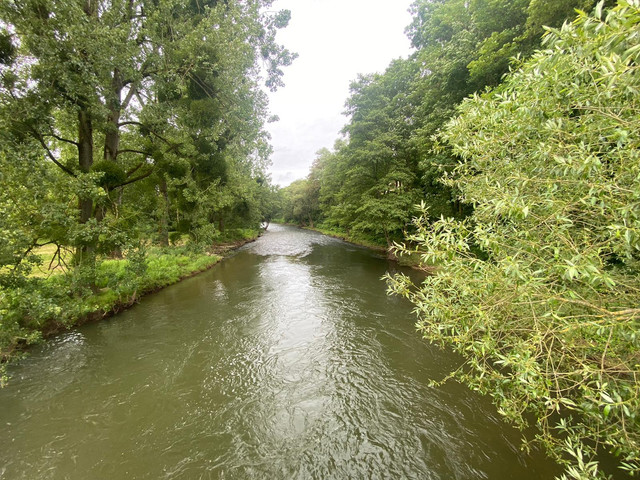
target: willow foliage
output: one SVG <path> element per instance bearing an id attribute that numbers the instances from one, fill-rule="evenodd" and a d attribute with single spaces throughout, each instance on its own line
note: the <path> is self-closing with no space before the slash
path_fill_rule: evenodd
<path id="1" fill-rule="evenodd" d="M 425 264 L 439 265 L 435 274 L 416 287 L 403 275 L 392 279 L 389 290 L 407 296 L 416 306 L 419 330 L 431 341 L 451 346 L 465 355 L 468 363 L 452 375 L 479 391 L 492 395 L 502 414 L 523 428 L 535 414 L 539 440 L 566 465 L 564 479 L 608 478 L 599 455 L 604 451 L 614 452 L 617 468 L 640 474 L 640 335 L 640 0 L 620 0 L 617 6 L 604 13 L 600 3 L 591 16 L 581 12 L 576 21 L 546 34 L 543 49 L 513 73 L 494 91 L 465 100 L 438 140 L 451 146 L 461 161 L 443 181 L 461 192 L 461 201 L 475 205 L 474 215 L 464 220 L 443 219 L 430 225 L 424 216 L 415 220 L 417 232 L 411 237 Z"/>

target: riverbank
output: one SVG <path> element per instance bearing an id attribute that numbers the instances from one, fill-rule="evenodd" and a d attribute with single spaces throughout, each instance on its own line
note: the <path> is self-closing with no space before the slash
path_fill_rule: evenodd
<path id="1" fill-rule="evenodd" d="M 318 227 L 300 227 L 302 228 L 318 232 L 331 237 L 336 238 L 355 245 L 363 246 L 381 253 L 386 254 L 388 251 L 387 247 L 381 243 L 363 237 L 351 235 L 343 231 L 326 228 L 320 226 Z"/>
<path id="2" fill-rule="evenodd" d="M 319 227 L 300 227 L 302 228 L 318 232 L 331 237 L 336 238 L 355 245 L 366 247 L 386 256 L 388 259 L 398 263 L 399 265 L 408 267 L 427 272 L 432 272 L 432 268 L 423 267 L 420 263 L 420 257 L 418 254 L 404 255 L 399 257 L 389 252 L 389 250 L 383 243 L 377 242 L 372 239 L 359 236 L 354 236 L 342 231 Z"/>
<path id="3" fill-rule="evenodd" d="M 197 251 L 184 246 L 157 248 L 127 252 L 126 258 L 101 260 L 96 266 L 94 288 L 84 286 L 83 277 L 86 273 L 77 268 L 68 272 L 47 277 L 35 276 L 17 279 L 14 288 L 0 291 L 0 386 L 4 385 L 3 367 L 10 361 L 21 355 L 28 347 L 56 334 L 89 322 L 105 319 L 134 305 L 144 296 L 210 269 L 219 262 L 230 252 L 254 240 L 259 236 L 259 231 L 250 233 L 244 232 L 238 237 L 211 246 L 205 251 Z"/>

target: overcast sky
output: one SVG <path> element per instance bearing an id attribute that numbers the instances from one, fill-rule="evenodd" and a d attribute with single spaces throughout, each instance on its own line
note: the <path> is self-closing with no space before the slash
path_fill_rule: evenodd
<path id="1" fill-rule="evenodd" d="M 272 114 L 279 116 L 280 121 L 266 125 L 272 136 L 273 153 L 271 170 L 273 183 L 283 187 L 307 175 L 316 152 L 323 147 L 331 149 L 347 119 L 342 113 L 349 91 L 349 83 L 356 78 L 358 73 L 383 72 L 392 59 L 409 56 L 411 49 L 404 30 L 411 20 L 408 9 L 413 0 L 276 0 L 273 10 L 290 9 L 292 17 L 288 27 L 278 33 L 278 42 L 299 54 L 293 65 L 285 69 L 284 81 L 286 85 L 270 95 L 270 109 Z"/>

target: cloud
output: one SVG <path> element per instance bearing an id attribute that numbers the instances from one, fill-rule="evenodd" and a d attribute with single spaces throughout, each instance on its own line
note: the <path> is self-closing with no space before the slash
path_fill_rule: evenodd
<path id="1" fill-rule="evenodd" d="M 407 56 L 410 52 L 410 43 L 404 34 L 404 29 L 412 20 L 407 10 L 413 0 L 276 0 L 273 10 L 288 9 L 293 13 L 290 26 L 278 33 L 278 41 L 299 54 L 299 58 L 285 70 L 285 87 L 269 95 L 271 112 L 279 116 L 281 121 L 267 125 L 274 149 L 271 172 L 275 183 L 285 186 L 295 180 L 306 176 L 317 151 L 324 147 L 331 148 L 347 120 L 342 114 L 349 91 L 349 84 L 361 73 L 382 72 L 392 59 Z"/>
<path id="2" fill-rule="evenodd" d="M 325 118 L 315 117 L 303 118 L 291 125 L 281 124 L 276 124 L 271 133 L 274 137 L 284 139 L 274 145 L 274 153 L 273 157 L 277 158 L 277 168 L 272 168 L 274 183 L 285 186 L 297 179 L 305 177 L 308 173 L 310 165 L 315 157 L 315 153 L 322 147 L 331 147 L 336 139 L 343 124 L 342 119 L 333 115 Z"/>

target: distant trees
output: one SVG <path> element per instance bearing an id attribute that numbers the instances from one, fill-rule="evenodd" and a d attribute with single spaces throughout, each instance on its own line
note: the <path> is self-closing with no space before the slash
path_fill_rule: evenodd
<path id="1" fill-rule="evenodd" d="M 445 178 L 445 184 L 459 193 L 462 202 L 475 206 L 472 214 L 466 219 L 443 218 L 431 223 L 427 208 L 415 222 L 416 232 L 407 237 L 416 248 L 399 247 L 400 251 L 419 252 L 426 264 L 437 266 L 436 272 L 417 287 L 405 276 L 393 277 L 390 289 L 411 299 L 419 314 L 418 328 L 428 340 L 449 346 L 465 355 L 468 362 L 453 375 L 478 391 L 491 395 L 502 413 L 521 428 L 533 423 L 539 430 L 538 439 L 567 467 L 563 479 L 611 478 L 599 462 L 602 450 L 614 453 L 620 469 L 636 474 L 640 473 L 640 375 L 638 324 L 640 317 L 640 79 L 637 72 L 640 61 L 640 2 L 623 0 L 608 12 L 599 3 L 592 17 L 582 12 L 576 21 L 546 35 L 543 48 L 493 91 L 465 100 L 437 139 L 459 160 Z"/>
<path id="2" fill-rule="evenodd" d="M 317 204 L 310 220 L 308 214 L 287 219 L 305 224 L 318 223 L 330 228 L 374 238 L 389 246 L 395 241 L 401 240 L 415 213 L 412 206 L 422 200 L 427 204 L 432 220 L 441 216 L 461 218 L 471 212 L 471 206 L 460 202 L 456 188 L 441 184 L 440 177 L 456 163 L 456 157 L 447 147 L 434 151 L 434 135 L 455 113 L 456 106 L 468 95 L 499 83 L 515 56 L 529 57 L 539 45 L 544 25 L 557 27 L 574 15 L 574 8 L 591 9 L 595 0 L 500 0 L 496 1 L 418 0 L 412 5 L 413 21 L 406 30 L 416 51 L 409 59 L 394 60 L 383 74 L 361 75 L 351 86 L 351 95 L 345 107 L 349 120 L 343 131 L 344 139 L 336 144 L 334 152 L 324 151 L 319 157 L 306 181 L 315 187 L 306 189 L 296 183 L 296 194 L 287 196 L 294 204 L 285 208 L 290 211 L 306 209 L 303 204 Z M 317 196 L 319 200 L 305 199 L 303 191 Z"/>

